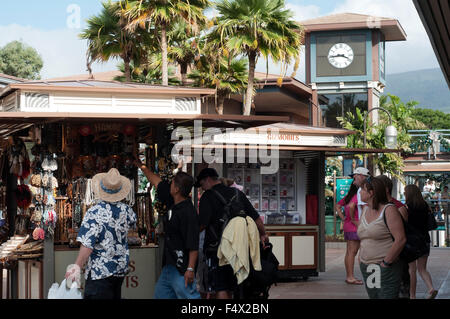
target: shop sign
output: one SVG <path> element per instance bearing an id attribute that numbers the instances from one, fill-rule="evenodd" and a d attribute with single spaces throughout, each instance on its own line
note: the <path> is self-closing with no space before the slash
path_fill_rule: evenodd
<path id="1" fill-rule="evenodd" d="M 262 145 L 274 145 L 297 146 L 346 146 L 347 142 L 346 138 L 336 138 L 335 136 L 325 135 L 303 135 L 299 133 L 291 132 L 280 132 L 277 130 L 268 130 L 264 131 L 248 130 L 248 132 L 234 132 L 222 134 L 214 136 L 214 142 L 216 143 Z"/>
<path id="2" fill-rule="evenodd" d="M 125 278 L 122 287 L 122 298 L 127 299 L 152 299 L 153 297 L 156 280 L 156 259 L 157 248 L 130 248 L 130 262 L 129 267 L 130 271 Z M 55 278 L 56 282 L 61 283 L 64 278 L 67 265 L 72 264 L 78 256 L 78 250 L 71 250 L 69 251 L 55 251 Z M 81 277 L 81 286 L 84 287 L 84 276 Z"/>
<path id="3" fill-rule="evenodd" d="M 348 192 L 353 181 L 353 179 L 345 178 L 336 178 L 336 203 L 338 202 L 346 196 Z"/>

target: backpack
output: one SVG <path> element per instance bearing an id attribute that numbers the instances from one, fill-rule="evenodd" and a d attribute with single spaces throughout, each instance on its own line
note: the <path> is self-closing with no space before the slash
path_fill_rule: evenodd
<path id="1" fill-rule="evenodd" d="M 219 232 L 218 234 L 215 228 L 215 225 L 211 223 L 208 229 L 211 236 L 211 243 L 205 248 L 205 252 L 207 255 L 216 254 L 220 243 L 223 232 L 226 227 L 231 219 L 235 217 L 241 217 L 246 218 L 245 207 L 239 199 L 240 194 L 238 189 L 234 189 L 235 193 L 231 199 L 227 202 L 223 196 L 216 190 L 212 189 L 212 190 L 223 205 L 223 215 L 219 219 Z"/>
<path id="2" fill-rule="evenodd" d="M 428 247 L 425 236 L 418 230 L 413 226 L 405 221 L 402 215 L 399 215 L 402 219 L 406 237 L 406 243 L 403 249 L 400 254 L 400 258 L 407 263 L 409 263 L 415 260 L 424 255 L 428 252 Z M 389 231 L 389 229 L 386 220 L 386 216 L 385 211 L 383 216 L 385 224 Z M 392 235 L 390 236 L 394 239 Z"/>
<path id="3" fill-rule="evenodd" d="M 272 251 L 273 245 L 270 243 L 266 243 L 266 247 L 264 249 L 262 244 L 260 244 L 260 258 L 262 270 L 258 271 L 254 270 L 252 263 L 251 268 L 248 278 L 243 282 L 235 293 L 235 299 L 268 299 L 270 287 L 278 282 L 278 269 L 279 263 Z"/>

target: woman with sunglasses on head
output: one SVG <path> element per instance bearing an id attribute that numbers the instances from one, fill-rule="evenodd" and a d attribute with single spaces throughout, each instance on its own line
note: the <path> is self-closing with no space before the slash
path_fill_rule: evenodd
<path id="1" fill-rule="evenodd" d="M 360 239 L 360 268 L 364 278 L 366 290 L 370 299 L 394 299 L 398 298 L 402 276 L 403 262 L 398 258 L 406 242 L 406 238 L 401 216 L 395 205 L 388 203 L 385 186 L 383 182 L 379 179 L 374 177 L 369 177 L 361 184 L 361 199 L 368 204 L 363 211 L 357 232 Z"/>

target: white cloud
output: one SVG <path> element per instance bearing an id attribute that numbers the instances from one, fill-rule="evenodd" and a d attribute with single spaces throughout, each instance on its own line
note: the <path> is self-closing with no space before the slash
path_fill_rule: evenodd
<path id="1" fill-rule="evenodd" d="M 320 14 L 320 7 L 315 5 L 309 5 L 305 6 L 289 3 L 287 3 L 286 6 L 289 9 L 294 13 L 294 19 L 297 21 L 302 21 L 318 17 Z"/>
<path id="2" fill-rule="evenodd" d="M 81 29 L 66 29 L 45 31 L 28 26 L 24 26 L 16 24 L 0 26 L 0 46 L 3 46 L 12 41 L 19 40 L 36 49 L 41 56 L 44 62 L 44 66 L 41 72 L 41 78 L 48 78 L 61 77 L 86 73 L 86 41 L 78 39 L 78 35 Z M 103 64 L 95 64 L 93 67 L 94 72 L 100 72 L 104 71 L 115 70 L 117 61 L 113 61 Z"/>
<path id="3" fill-rule="evenodd" d="M 412 1 L 398 0 L 347 0 L 336 7 L 333 13 L 345 13 L 343 12 L 364 14 L 381 17 L 394 18 L 398 20 L 407 34 L 407 41 L 395 42 L 386 43 L 386 62 L 387 74 L 396 73 L 429 68 L 438 68 L 439 65 L 429 40 L 428 36 Z"/>
<path id="4" fill-rule="evenodd" d="M 292 11 L 294 15 L 294 20 L 299 22 L 320 16 L 321 7 L 314 5 L 307 5 L 305 6 L 297 4 L 287 3 L 286 7 Z M 300 62 L 295 78 L 305 83 L 305 50 L 304 45 L 301 50 Z M 270 74 L 274 74 L 279 75 L 285 72 L 281 64 L 275 63 L 270 60 L 268 65 Z M 259 72 L 265 73 L 267 69 L 267 61 L 261 58 L 258 62 L 256 69 Z M 285 74 L 287 76 L 291 76 L 293 72 L 294 65 L 292 63 L 288 68 Z"/>

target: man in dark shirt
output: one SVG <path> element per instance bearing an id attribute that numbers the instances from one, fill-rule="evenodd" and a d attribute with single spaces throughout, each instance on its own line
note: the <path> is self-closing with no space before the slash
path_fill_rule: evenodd
<path id="1" fill-rule="evenodd" d="M 199 229 L 198 218 L 189 195 L 193 186 L 193 177 L 183 172 L 179 172 L 175 175 L 170 184 L 166 181 L 162 181 L 160 177 L 152 172 L 142 163 L 137 163 L 151 183 L 157 187 L 157 198 L 170 209 L 163 218 L 165 236 L 164 241 L 163 266 L 161 274 L 155 287 L 155 299 L 200 299 L 200 295 L 197 290 L 195 281 L 194 270 L 198 258 Z"/>
<path id="2" fill-rule="evenodd" d="M 199 208 L 199 213 L 200 231 L 206 229 L 204 245 L 204 250 L 208 266 L 208 290 L 216 292 L 216 299 L 230 299 L 232 296 L 232 291 L 236 288 L 237 282 L 236 278 L 230 265 L 218 266 L 217 249 L 210 249 L 216 238 L 212 233 L 221 234 L 221 224 L 219 220 L 223 215 L 224 204 L 215 192 L 216 191 L 228 202 L 235 195 L 237 190 L 239 200 L 245 209 L 245 213 L 255 221 L 263 244 L 269 240 L 265 232 L 264 225 L 258 213 L 251 204 L 245 195 L 240 191 L 222 184 L 216 171 L 212 168 L 206 168 L 201 171 L 196 180 L 195 187 L 200 187 L 205 191 L 200 199 Z"/>

